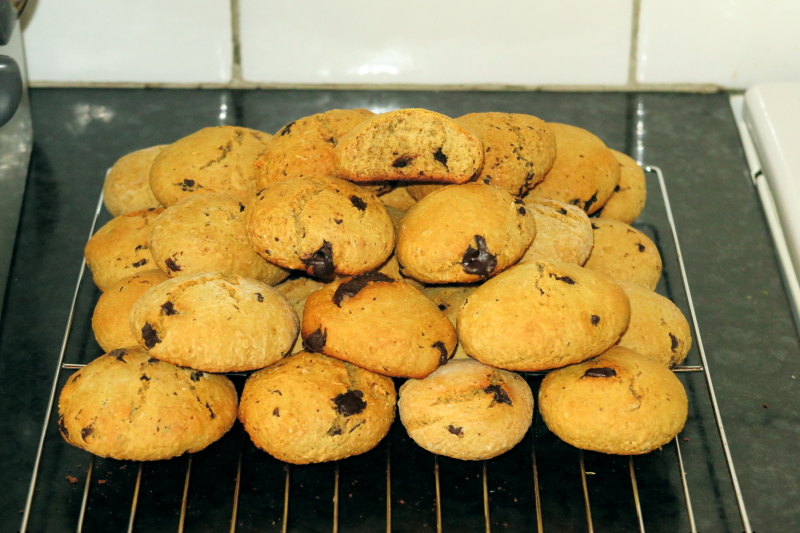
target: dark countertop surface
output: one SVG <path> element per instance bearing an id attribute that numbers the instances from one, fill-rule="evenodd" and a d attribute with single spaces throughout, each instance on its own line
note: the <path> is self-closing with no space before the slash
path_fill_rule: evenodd
<path id="1" fill-rule="evenodd" d="M 751 183 L 727 94 L 486 92 L 140 90 L 136 89 L 35 89 L 31 91 L 34 147 L 0 329 L 0 531 L 19 530 L 43 421 L 85 243 L 106 169 L 120 156 L 143 147 L 170 142 L 208 125 L 237 124 L 273 133 L 290 120 L 334 108 L 366 107 L 378 112 L 403 107 L 422 107 L 454 116 L 477 111 L 521 112 L 586 128 L 615 149 L 634 155 L 640 149 L 644 161 L 664 171 L 705 350 L 752 528 L 759 533 L 800 531 L 800 490 L 796 465 L 800 452 L 800 344 L 761 207 Z M 683 377 L 694 403 L 682 446 L 687 476 L 699 478 L 690 488 L 699 532 L 743 531 L 700 373 Z M 57 444 L 42 465 L 29 531 L 75 531 L 88 454 Z M 689 531 L 683 500 L 673 473 L 652 481 L 647 476 L 660 455 L 636 463 L 647 531 Z M 101 515 L 86 520 L 84 530 L 110 531 L 128 527 L 127 510 L 123 520 L 102 515 L 119 499 L 124 509 L 132 507 L 129 488 L 111 491 L 114 472 L 121 480 L 126 466 L 100 461 L 88 509 Z M 399 477 L 392 491 L 394 531 L 436 530 L 436 519 L 415 519 L 406 502 L 429 489 L 413 489 L 403 498 L 404 482 Z M 514 503 L 492 512 L 493 531 L 532 531 L 531 495 L 519 496 L 528 508 L 513 514 Z M 215 499 L 198 495 L 186 520 L 186 531 L 228 531 L 214 522 Z M 340 531 L 386 530 L 368 506 L 358 511 L 342 505 L 339 515 Z M 613 490 L 592 489 L 596 531 L 639 531 L 638 524 L 603 529 L 602 524 L 616 524 L 617 516 L 595 502 L 615 497 Z M 463 505 L 443 495 L 443 513 L 452 508 L 453 522 L 461 531 L 485 531 L 484 521 L 465 523 L 474 503 Z M 556 493 L 556 503 L 543 503 L 544 524 L 570 512 L 584 513 L 582 504 L 562 503 L 572 497 Z M 84 325 L 91 308 L 86 303 L 75 316 L 81 327 L 74 350 L 100 354 Z M 442 483 L 455 477 L 454 495 L 473 478 L 444 460 L 440 461 Z M 179 506 L 184 472 L 167 477 L 173 463 L 152 466 L 164 486 L 175 482 Z M 329 499 L 325 491 L 293 500 L 306 516 L 315 517 L 319 500 Z M 289 531 L 329 531 L 331 527 L 300 517 Z M 241 510 L 238 531 L 256 530 L 257 512 Z M 135 531 L 160 531 L 164 522 L 138 515 Z M 331 471 L 321 467 L 292 470 L 293 480 L 310 479 Z M 543 456 L 537 440 L 538 465 L 544 477 L 560 456 Z M 552 531 L 586 531 L 585 515 Z M 193 484 L 225 482 L 224 476 L 193 474 Z M 392 475 L 417 464 L 398 456 Z M 145 489 L 138 505 L 160 509 L 167 504 L 149 501 Z M 396 458 L 402 435 L 381 451 Z M 353 462 L 342 461 L 340 482 L 345 484 Z M 262 521 L 263 530 L 281 530 L 279 522 Z M 430 516 L 429 504 L 417 502 L 420 516 Z M 350 498 L 367 497 L 352 482 Z M 507 497 L 498 485 L 493 502 Z M 276 465 L 252 459 L 267 471 Z M 542 480 L 543 502 L 549 484 Z M 97 294 L 85 289 L 87 302 Z M 66 476 L 82 479 L 72 485 Z M 59 441 L 51 430 L 47 440 Z"/>

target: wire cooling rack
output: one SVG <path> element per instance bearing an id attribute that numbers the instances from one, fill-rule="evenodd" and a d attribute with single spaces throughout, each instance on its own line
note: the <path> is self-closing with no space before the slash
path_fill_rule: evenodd
<path id="1" fill-rule="evenodd" d="M 663 174 L 659 168 L 647 165 L 648 206 L 635 225 L 657 244 L 665 266 L 657 291 L 675 301 L 693 326 L 694 344 L 685 364 L 674 369 L 686 388 L 690 404 L 689 418 L 682 433 L 661 449 L 642 456 L 613 456 L 579 450 L 562 442 L 548 431 L 537 411 L 527 437 L 512 450 L 490 461 L 466 462 L 430 454 L 413 443 L 397 420 L 386 438 L 371 452 L 336 462 L 301 466 L 284 464 L 255 448 L 238 421 L 226 436 L 203 451 L 170 460 L 140 463 L 100 458 L 66 444 L 57 432 L 55 407 L 57 396 L 70 374 L 102 353 L 92 337 L 90 315 L 99 293 L 81 266 L 52 386 L 20 529 L 31 533 L 113 531 L 144 532 L 410 532 L 631 532 L 738 531 L 752 533 L 725 433 L 690 292 Z M 535 393 L 545 372 L 529 372 L 524 374 Z M 89 236 L 103 217 L 101 194 Z M 241 391 L 245 376 L 231 376 Z"/>

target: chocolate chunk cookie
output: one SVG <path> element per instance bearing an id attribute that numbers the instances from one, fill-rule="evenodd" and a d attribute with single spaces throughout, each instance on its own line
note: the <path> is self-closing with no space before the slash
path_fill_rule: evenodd
<path id="1" fill-rule="evenodd" d="M 593 232 L 590 220 L 584 211 L 578 207 L 553 200 L 543 199 L 528 199 L 525 204 L 532 214 L 536 225 L 537 235 L 519 262 L 525 262 L 537 259 L 547 261 L 554 260 L 583 265 L 592 250 L 593 244 Z"/>
<path id="2" fill-rule="evenodd" d="M 159 207 L 159 202 L 150 189 L 149 176 L 151 166 L 156 157 L 166 145 L 159 145 L 132 152 L 122 157 L 115 162 L 105 177 L 103 189 L 103 199 L 106 209 L 114 216 L 118 216 L 135 211 Z"/>
<path id="3" fill-rule="evenodd" d="M 138 461 L 162 460 L 188 453 L 198 452 L 223 436 L 233 425 L 237 412 L 237 394 L 231 381 L 225 376 L 209 374 L 159 361 L 137 346 L 112 351 L 91 362 L 70 377 L 60 393 L 58 427 L 62 436 L 68 443 L 101 457 Z"/>
<path id="4" fill-rule="evenodd" d="M 550 372 L 543 380 L 539 392 L 539 409 L 548 428 L 565 442 L 579 448 L 610 454 L 631 455 L 647 453 L 666 444 L 680 432 L 687 418 L 688 402 L 684 387 L 672 371 L 662 364 L 625 348 L 615 346 L 603 354 L 586 362 Z"/>
<path id="5" fill-rule="evenodd" d="M 400 388 L 398 405 L 400 418 L 410 437 L 420 446 L 433 453 L 464 460 L 483 460 L 495 457 L 509 450 L 523 438 L 532 422 L 534 398 L 530 388 L 523 378 L 515 373 L 493 368 L 473 360 L 455 360 L 421 380 L 409 379 Z"/>
<path id="6" fill-rule="evenodd" d="M 239 412 L 239 419 L 256 446 L 282 461 L 297 464 L 317 463 L 336 460 L 366 452 L 376 446 L 388 431 L 394 418 L 397 392 L 391 379 L 320 354 L 300 352 L 250 376 L 245 384 Z"/>
<path id="7" fill-rule="evenodd" d="M 209 273 L 176 277 L 155 286 L 142 295 L 131 311 L 131 328 L 139 343 L 150 351 L 151 356 L 175 364 L 209 372 L 223 372 L 244 371 L 263 368 L 278 360 L 288 353 L 295 341 L 298 332 L 299 320 L 289 302 L 269 285 L 248 278 L 217 273 Z"/>
<path id="8" fill-rule="evenodd" d="M 269 261 L 289 269 L 299 269 L 317 278 L 330 279 L 334 273 L 352 275 L 374 269 L 383 264 L 392 252 L 395 232 L 392 221 L 381 201 L 371 192 L 341 179 L 328 177 L 304 177 L 277 182 L 260 191 L 252 205 L 247 211 L 247 230 L 251 244 L 256 251 Z"/>
<path id="9" fill-rule="evenodd" d="M 456 328 L 458 311 L 470 295 L 478 288 L 479 284 L 454 284 L 452 285 L 431 285 L 425 286 L 420 289 L 423 294 L 434 302 Z M 461 359 L 469 357 L 459 342 L 453 355 L 453 359 Z"/>
<path id="10" fill-rule="evenodd" d="M 620 179 L 614 193 L 597 214 L 601 217 L 620 221 L 631 225 L 643 210 L 646 202 L 646 181 L 643 169 L 630 156 L 614 150 L 610 150 L 620 164 Z"/>
<path id="11" fill-rule="evenodd" d="M 594 242 L 592 251 L 584 264 L 585 268 L 597 271 L 614 280 L 635 283 L 651 290 L 655 289 L 661 276 L 662 268 L 662 260 L 657 247 L 649 237 L 639 230 L 625 223 L 603 218 L 594 218 L 592 223 Z"/>
<path id="12" fill-rule="evenodd" d="M 322 287 L 323 283 L 308 276 L 303 274 L 300 274 L 292 276 L 278 285 L 274 286 L 275 290 L 286 298 L 292 306 L 298 316 L 302 320 L 306 301 L 309 295 Z M 290 353 L 296 353 L 303 350 L 302 340 L 302 336 L 299 334 Z"/>
<path id="13" fill-rule="evenodd" d="M 302 334 L 306 348 L 338 358 L 380 374 L 397 377 L 424 377 L 441 365 L 447 363 L 456 345 L 455 329 L 448 319 L 434 303 L 408 284 L 377 272 L 368 272 L 328 284 L 310 295 L 306 301 L 302 324 Z"/>
<path id="14" fill-rule="evenodd" d="M 536 233 L 535 222 L 524 201 L 503 190 L 480 183 L 470 183 L 446 187 L 426 197 L 412 207 L 400 222 L 395 252 L 403 274 L 428 284 L 447 283 L 469 283 L 487 279 L 498 274 L 516 262 L 530 245 Z"/>
<path id="15" fill-rule="evenodd" d="M 551 369 L 582 361 L 600 353 L 616 343 L 628 323 L 630 311 L 628 300 L 621 288 L 606 278 L 582 267 L 570 263 L 534 261 L 517 265 L 480 286 L 465 302 L 458 314 L 458 337 L 467 354 L 486 364 L 511 370 L 529 371 Z"/>
<path id="16" fill-rule="evenodd" d="M 364 121 L 340 139 L 335 150 L 335 162 L 339 176 L 352 181 L 367 182 L 393 180 L 465 183 L 480 170 L 483 159 L 483 149 L 480 139 L 467 128 L 445 115 L 422 109 L 402 109 L 377 115 Z"/>

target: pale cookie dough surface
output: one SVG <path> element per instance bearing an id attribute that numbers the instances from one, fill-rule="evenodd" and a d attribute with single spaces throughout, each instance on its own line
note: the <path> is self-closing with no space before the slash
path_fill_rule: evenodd
<path id="1" fill-rule="evenodd" d="M 585 268 L 599 272 L 616 281 L 631 282 L 651 290 L 655 289 L 661 276 L 663 266 L 661 256 L 654 242 L 643 232 L 627 224 L 613 220 L 595 217 L 592 221 L 594 241 L 592 251 L 584 264 Z"/>
<path id="2" fill-rule="evenodd" d="M 519 262 L 525 262 L 533 260 L 554 260 L 583 265 L 591 252 L 593 245 L 593 232 L 590 220 L 584 211 L 578 207 L 553 200 L 543 199 L 527 199 L 526 206 L 533 215 L 537 231 L 536 237 Z"/>

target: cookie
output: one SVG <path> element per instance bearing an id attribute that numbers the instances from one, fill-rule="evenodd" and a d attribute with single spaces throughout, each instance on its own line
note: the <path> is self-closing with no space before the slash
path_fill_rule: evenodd
<path id="1" fill-rule="evenodd" d="M 610 150 L 620 164 L 620 179 L 614 193 L 598 212 L 598 216 L 630 224 L 634 222 L 644 208 L 646 201 L 646 181 L 643 169 L 630 156 L 614 150 Z"/>
<path id="2" fill-rule="evenodd" d="M 516 262 L 530 245 L 536 233 L 535 221 L 522 200 L 503 190 L 481 183 L 447 186 L 426 197 L 409 210 L 399 224 L 395 252 L 403 274 L 428 284 L 477 282 L 498 274 Z"/>
<path id="3" fill-rule="evenodd" d="M 445 115 L 422 109 L 401 109 L 377 115 L 364 121 L 340 139 L 335 150 L 335 163 L 339 176 L 352 181 L 367 182 L 393 180 L 465 183 L 480 170 L 483 159 L 483 149 L 480 139 L 465 127 Z"/>
<path id="4" fill-rule="evenodd" d="M 515 373 L 490 367 L 473 360 L 456 360 L 420 380 L 409 379 L 400 387 L 398 406 L 400 418 L 410 437 L 421 447 L 433 453 L 464 460 L 483 460 L 495 457 L 511 449 L 524 437 L 532 422 L 534 400 L 532 392 L 525 380 Z"/>
<path id="5" fill-rule="evenodd" d="M 430 194 L 448 185 L 447 184 L 437 183 L 420 182 L 418 183 L 409 183 L 407 186 L 407 190 L 412 199 L 418 202 L 419 201 Z"/>
<path id="6" fill-rule="evenodd" d="M 634 455 L 647 453 L 666 444 L 681 431 L 687 418 L 688 402 L 684 387 L 671 370 L 660 363 L 625 348 L 615 346 L 603 354 L 586 362 L 550 372 L 542 381 L 539 392 L 539 410 L 548 428 L 562 440 L 575 447 L 609 454 Z"/>
<path id="7" fill-rule="evenodd" d="M 152 269 L 156 266 L 147 242 L 148 236 L 157 217 L 163 212 L 165 208 L 153 208 L 145 210 L 138 211 L 115 217 L 104 225 L 90 238 L 85 247 L 84 252 L 87 267 L 91 270 L 95 284 L 103 291 L 124 278 L 139 272 Z"/>
<path id="8" fill-rule="evenodd" d="M 255 160 L 264 149 L 271 136 L 263 132 L 236 126 L 217 126 L 204 128 L 165 147 L 153 162 L 150 172 L 150 185 L 153 193 L 163 206 L 170 206 L 185 196 L 195 193 L 220 193 L 229 195 L 246 204 L 251 201 L 257 190 L 253 166 Z"/>
<path id="9" fill-rule="evenodd" d="M 416 202 L 416 201 L 409 192 L 409 186 L 405 185 L 398 185 L 391 191 L 380 196 L 380 199 L 387 208 L 391 207 L 399 211 L 404 212 L 408 211 Z"/>
<path id="10" fill-rule="evenodd" d="M 146 291 L 134 305 L 130 317 L 131 328 L 139 343 L 150 351 L 151 356 L 170 363 L 207 372 L 224 372 L 245 371 L 263 368 L 275 362 L 288 353 L 295 341 L 298 331 L 299 321 L 290 303 L 268 285 L 248 278 L 217 273 L 207 273 L 176 277 Z"/>
<path id="11" fill-rule="evenodd" d="M 543 199 L 529 199 L 526 203 L 528 210 L 532 213 L 537 229 L 537 235 L 519 262 L 525 262 L 537 259 L 547 261 L 554 260 L 583 265 L 592 250 L 593 244 L 593 231 L 590 220 L 584 211 L 578 207 L 553 200 Z"/>
<path id="12" fill-rule="evenodd" d="M 620 179 L 620 169 L 616 158 L 600 139 L 584 129 L 564 124 L 548 123 L 556 138 L 556 157 L 551 168 L 542 180 L 528 194 L 533 198 L 543 198 L 552 199 L 578 206 L 590 215 L 602 207 L 611 196 Z"/>
<path id="13" fill-rule="evenodd" d="M 175 366 L 150 357 L 146 350 L 136 347 L 115 350 L 100 357 L 76 372 L 68 379 L 60 394 L 58 426 L 61 435 L 68 443 L 98 456 L 124 460 L 142 461 L 161 460 L 202 450 L 223 436 L 237 419 L 237 396 L 234 386 L 227 377 Z"/>
<path id="14" fill-rule="evenodd" d="M 455 119 L 459 123 L 464 124 L 481 138 L 484 149 L 484 161 L 481 171 L 474 180 L 503 189 L 514 195 L 520 196 L 542 180 L 551 167 L 556 156 L 556 146 L 555 135 L 544 121 L 532 115 L 515 113 L 483 112 L 464 115 Z"/>
<path id="15" fill-rule="evenodd" d="M 602 218 L 594 218 L 592 222 L 594 241 L 592 251 L 584 264 L 585 268 L 599 272 L 614 280 L 634 283 L 651 290 L 655 289 L 661 276 L 662 268 L 662 259 L 656 246 L 650 238 L 639 230 L 625 223 Z"/>
<path id="16" fill-rule="evenodd" d="M 487 281 L 468 297 L 458 314 L 458 337 L 467 354 L 485 364 L 510 370 L 531 371 L 550 369 L 582 361 L 601 353 L 616 343 L 629 321 L 630 307 L 626 296 L 620 287 L 603 276 L 577 265 L 560 262 L 534 261 L 520 264 Z"/>
<path id="17" fill-rule="evenodd" d="M 629 325 L 619 340 L 618 345 L 632 350 L 658 361 L 671 368 L 682 363 L 686 357 L 692 345 L 691 329 L 685 316 L 673 302 L 664 296 L 635 284 L 619 282 L 619 285 L 628 297 L 631 308 Z"/>
<path id="18" fill-rule="evenodd" d="M 298 177 L 337 176 L 334 160 L 334 149 L 340 138 L 359 124 L 375 114 L 365 109 L 354 109 L 348 110 L 334 109 L 328 111 L 301 118 L 287 124 L 277 131 L 254 162 L 255 177 L 259 190 L 271 184 L 284 179 Z"/>
<path id="19" fill-rule="evenodd" d="M 309 295 L 322 287 L 323 283 L 305 275 L 297 275 L 290 278 L 279 284 L 273 287 L 275 290 L 286 298 L 292 306 L 297 316 L 301 319 L 304 313 L 305 303 Z M 298 335 L 290 353 L 296 353 L 303 350 L 302 340 L 302 336 Z"/>
<path id="20" fill-rule="evenodd" d="M 366 452 L 375 447 L 388 432 L 395 415 L 396 391 L 391 379 L 320 354 L 300 352 L 250 376 L 245 384 L 239 412 L 239 419 L 255 445 L 281 461 L 296 464 L 316 463 L 341 459 Z"/>
<path id="21" fill-rule="evenodd" d="M 434 303 L 417 290 L 405 283 L 376 272 L 370 272 L 331 283 L 310 295 L 306 301 L 301 330 L 306 349 L 335 357 L 380 374 L 396 377 L 425 377 L 440 365 L 447 363 L 456 345 L 455 328 Z"/>
<path id="22" fill-rule="evenodd" d="M 124 278 L 102 293 L 96 305 L 92 315 L 92 329 L 99 345 L 106 353 L 115 349 L 138 345 L 137 338 L 133 335 L 129 322 L 129 318 L 132 307 L 142 294 L 152 287 L 169 279 L 159 268 L 140 272 Z"/>
<path id="23" fill-rule="evenodd" d="M 470 295 L 478 288 L 479 284 L 456 284 L 452 285 L 431 285 L 425 286 L 419 289 L 423 294 L 436 304 L 445 315 L 456 328 L 458 311 Z M 469 357 L 459 343 L 456 347 L 452 359 L 461 359 Z"/>
<path id="24" fill-rule="evenodd" d="M 317 278 L 330 279 L 334 273 L 352 275 L 378 268 L 388 259 L 394 245 L 394 225 L 383 204 L 374 194 L 344 180 L 328 177 L 305 177 L 277 182 L 260 191 L 247 211 L 247 230 L 252 247 L 266 259 L 285 268 L 301 270 Z"/>
<path id="25" fill-rule="evenodd" d="M 206 272 L 220 272 L 252 278 L 273 286 L 287 277 L 289 271 L 265 260 L 252 249 L 246 230 L 246 208 L 244 204 L 226 195 L 211 193 L 184 197 L 164 211 L 155 222 L 148 239 L 150 250 L 159 268 L 171 277 Z"/>
<path id="26" fill-rule="evenodd" d="M 159 207 L 159 202 L 150 189 L 149 178 L 150 167 L 156 157 L 166 145 L 159 145 L 132 152 L 122 157 L 115 162 L 106 176 L 103 187 L 103 200 L 106 208 L 112 216 L 119 216 L 131 212 L 155 207 Z"/>

